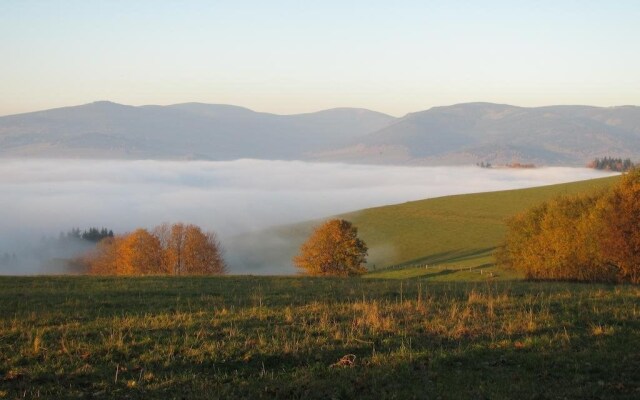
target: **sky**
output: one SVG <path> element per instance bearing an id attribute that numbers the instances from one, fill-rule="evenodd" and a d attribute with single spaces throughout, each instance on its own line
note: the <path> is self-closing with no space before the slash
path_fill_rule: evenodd
<path id="1" fill-rule="evenodd" d="M 603 106 L 640 104 L 640 2 L 636 0 L 590 0 L 380 1 L 376 0 L 268 1 L 56 0 L 1 0 L 0 5 L 0 115 L 4 115 L 105 100 L 132 105 L 196 102 L 232 104 L 279 114 L 309 112 L 336 107 L 363 107 L 398 116 L 436 106 L 475 101 L 483 101 L 529 106 L 560 104 L 583 104 Z"/>

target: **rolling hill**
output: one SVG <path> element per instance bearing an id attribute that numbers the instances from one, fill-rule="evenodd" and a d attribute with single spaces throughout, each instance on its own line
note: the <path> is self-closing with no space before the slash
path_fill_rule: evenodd
<path id="1" fill-rule="evenodd" d="M 326 161 L 374 164 L 411 164 L 436 165 L 473 164 L 480 161 L 501 164 L 512 162 L 581 166 L 596 157 L 610 156 L 640 159 L 640 107 L 630 106 L 615 107 L 557 106 L 529 108 L 487 103 L 471 103 L 433 108 L 398 118 L 365 109 L 339 108 L 304 114 L 280 115 L 257 112 L 238 106 L 192 103 L 163 106 L 129 106 L 103 101 L 78 106 L 0 117 L 0 157 L 167 159 L 193 159 L 226 160 L 245 158 Z"/>
<path id="2" fill-rule="evenodd" d="M 492 251 L 501 241 L 505 231 L 504 219 L 550 198 L 564 194 L 568 195 L 606 187 L 618 178 L 612 177 L 571 183 L 524 189 L 442 197 L 362 210 L 338 216 L 352 222 L 358 227 L 360 235 L 369 247 L 369 268 L 372 272 L 370 276 L 384 276 L 389 277 L 398 275 L 394 268 L 402 268 L 401 277 L 425 273 L 423 265 L 445 265 L 459 267 L 475 267 L 492 264 Z M 268 274 L 294 273 L 291 259 L 319 221 L 310 221 L 304 223 L 281 227 L 239 236 L 224 243 L 233 272 Z"/>
<path id="3" fill-rule="evenodd" d="M 154 159 L 198 159 L 229 160 L 241 158 L 296 159 L 308 152 L 340 146 L 362 135 L 380 129 L 395 119 L 381 113 L 360 109 L 339 108 L 309 114 L 283 115 L 260 113 L 237 106 L 189 103 L 166 106 L 129 106 L 104 101 L 78 106 L 0 117 L 0 157 L 44 157 Z"/>
<path id="4" fill-rule="evenodd" d="M 470 164 L 482 161 L 498 164 L 521 162 L 550 165 L 584 165 L 589 160 L 609 154 L 614 154 L 635 159 L 640 156 L 640 107 L 629 106 L 604 108 L 581 106 L 557 106 L 529 108 L 487 103 L 468 103 L 445 107 L 435 107 L 426 111 L 409 114 L 388 126 L 354 141 L 350 146 L 318 154 L 318 159 L 384 163 L 401 161 L 409 163 L 432 164 Z"/>

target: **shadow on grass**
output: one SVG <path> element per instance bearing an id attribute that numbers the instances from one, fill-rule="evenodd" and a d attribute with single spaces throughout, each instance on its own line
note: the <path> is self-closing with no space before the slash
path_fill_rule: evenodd
<path id="1" fill-rule="evenodd" d="M 224 277 L 212 279 L 178 279 L 94 280 L 81 278 L 25 280 L 17 290 L 15 280 L 6 280 L 5 295 L 0 290 L 0 306 L 6 327 L 19 318 L 33 318 L 32 329 L 41 333 L 45 348 L 34 353 L 36 347 L 28 332 L 13 331 L 0 337 L 0 392 L 7 398 L 214 399 L 218 398 L 287 399 L 459 399 L 638 398 L 640 387 L 639 319 L 632 313 L 621 313 L 637 305 L 637 292 L 630 292 L 624 297 L 606 295 L 626 287 L 606 285 L 511 283 L 448 285 L 431 285 L 429 298 L 466 305 L 471 290 L 505 293 L 521 308 L 541 317 L 545 323 L 524 332 L 505 330 L 507 308 L 496 308 L 497 320 L 488 319 L 484 330 L 465 329 L 465 317 L 460 317 L 462 330 L 441 330 L 421 318 L 413 326 L 404 318 L 407 309 L 401 308 L 394 327 L 372 333 L 353 331 L 351 312 L 325 323 L 344 324 L 345 334 L 337 337 L 312 329 L 322 318 L 311 306 L 302 317 L 282 326 L 279 318 L 261 315 L 262 306 L 250 314 L 242 314 L 242 308 L 256 308 L 254 294 L 263 292 L 265 302 L 279 308 L 322 301 L 330 305 L 358 301 L 361 295 L 395 304 L 399 285 L 407 298 L 414 298 L 423 288 L 416 283 L 370 282 L 354 279 Z M 121 315 L 117 310 L 129 309 L 129 315 L 153 315 L 180 319 L 177 323 L 164 323 L 155 329 L 150 322 L 132 324 L 128 317 L 106 318 Z M 535 298 L 541 290 L 551 293 L 574 293 L 570 302 L 562 295 L 550 303 Z M 18 292 L 37 283 L 40 291 L 31 288 L 30 299 L 13 300 L 12 290 Z M 331 367 L 345 354 L 356 354 L 355 364 Z M 10 359 L 11 352 L 22 339 L 28 346 L 22 356 Z M 212 312 L 221 308 L 236 308 L 223 322 Z M 93 283 L 102 290 L 76 292 L 68 289 Z M 187 340 L 203 332 L 209 333 L 206 343 L 221 346 L 202 346 L 201 341 Z M 95 312 L 95 305 L 107 300 L 113 305 L 105 312 Z M 52 315 L 33 313 L 45 301 Z M 245 333 L 233 338 L 223 329 L 234 327 Z M 87 343 L 68 352 L 64 346 L 76 341 Z M 469 313 L 481 312 L 483 304 L 471 305 Z M 238 342 L 225 350 L 224 341 Z M 587 300 L 601 298 L 592 308 Z M 158 290 L 167 283 L 166 294 Z M 278 297 L 294 293 L 293 298 Z M 78 302 L 69 302 L 74 295 Z"/>
<path id="2" fill-rule="evenodd" d="M 410 260 L 399 264 L 377 269 L 370 272 L 371 273 L 382 272 L 399 269 L 429 265 L 448 264 L 482 258 L 485 257 L 490 256 L 495 249 L 495 247 L 486 247 L 488 248 L 468 249 L 460 249 L 432 254 L 427 256 Z M 486 263 L 478 267 L 484 268 L 493 264 Z"/>
<path id="3" fill-rule="evenodd" d="M 640 365 L 640 353 L 627 351 L 634 339 L 634 335 L 623 335 L 619 337 L 595 337 L 586 335 L 576 338 L 574 343 L 540 352 L 534 347 L 517 347 L 512 344 L 502 348 L 489 348 L 489 337 L 465 338 L 454 340 L 428 335 L 421 338 L 415 338 L 415 348 L 395 357 L 389 357 L 382 364 L 370 362 L 371 347 L 359 345 L 340 351 L 334 349 L 310 353 L 283 364 L 282 357 L 266 357 L 263 363 L 259 356 L 252 362 L 253 370 L 265 365 L 264 373 L 253 373 L 254 380 L 246 386 L 218 386 L 222 398 L 228 395 L 256 398 L 310 399 L 329 398 L 343 399 L 360 398 L 380 399 L 391 398 L 419 399 L 436 397 L 445 399 L 474 398 L 508 399 L 513 398 L 541 399 L 552 398 L 598 398 L 633 399 L 640 393 L 640 376 L 636 373 Z M 331 367 L 346 351 L 358 356 L 354 367 Z M 527 341 L 525 336 L 513 336 L 513 344 Z M 433 342 L 440 343 L 438 352 L 434 350 Z M 192 393 L 199 393 L 195 387 Z"/>
<path id="4" fill-rule="evenodd" d="M 401 280 L 407 279 L 434 280 L 446 276 L 455 275 L 460 277 L 461 281 L 468 280 L 470 274 L 476 274 L 481 277 L 484 270 L 496 265 L 493 263 L 485 263 L 472 267 L 458 267 L 450 268 L 446 266 L 442 266 L 435 268 L 422 269 L 421 267 L 408 267 L 404 268 L 388 269 L 372 272 L 366 275 L 365 278 L 374 280 L 379 279 L 384 280 L 388 279 Z M 487 278 L 494 278 L 499 276 L 492 271 L 488 271 Z"/>
<path id="5" fill-rule="evenodd" d="M 157 398 L 184 399 L 188 398 L 319 399 L 421 399 L 436 398 L 449 399 L 472 398 L 508 399 L 512 398 L 535 399 L 573 398 L 634 399 L 640 392 L 640 353 L 628 351 L 637 337 L 628 329 L 625 334 L 606 337 L 595 337 L 586 333 L 574 338 L 571 343 L 554 345 L 541 351 L 529 342 L 521 335 L 512 336 L 509 343 L 494 347 L 489 336 L 465 337 L 454 339 L 429 334 L 414 338 L 413 347 L 387 356 L 380 361 L 373 361 L 374 346 L 384 352 L 384 342 L 379 340 L 369 344 L 353 343 L 340 349 L 330 348 L 303 351 L 292 354 L 255 354 L 248 359 L 238 356 L 225 361 L 206 359 L 196 363 L 186 357 L 176 357 L 169 362 L 143 365 L 156 376 L 154 383 L 127 386 L 127 382 L 137 381 L 142 374 L 136 367 L 123 370 L 117 382 L 113 380 L 113 371 L 96 368 L 93 373 L 78 376 L 60 375 L 37 379 L 22 378 L 22 382 L 11 382 L 11 393 L 21 394 L 38 385 L 57 385 L 62 395 L 74 388 L 78 394 L 96 398 Z M 334 365 L 345 354 L 357 355 L 353 365 Z M 104 382 L 102 391 L 94 386 L 94 382 Z"/>

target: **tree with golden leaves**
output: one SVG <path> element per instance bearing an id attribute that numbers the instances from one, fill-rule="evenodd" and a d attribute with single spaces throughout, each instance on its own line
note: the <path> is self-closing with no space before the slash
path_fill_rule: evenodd
<path id="1" fill-rule="evenodd" d="M 541 279 L 640 283 L 640 169 L 635 169 L 625 175 L 611 190 L 570 197 L 559 197 L 512 218 L 507 224 L 507 233 L 504 246 L 496 253 L 498 264 L 520 270 L 530 279 Z"/>
<path id="2" fill-rule="evenodd" d="M 168 274 L 175 275 L 189 275 L 222 274 L 226 272 L 226 264 L 223 258 L 223 251 L 215 233 L 202 231 L 200 227 L 190 224 L 176 223 L 171 225 L 165 223 L 155 228 L 153 232 L 160 242 L 163 250 L 163 260 Z"/>
<path id="3" fill-rule="evenodd" d="M 635 283 L 640 283 L 640 168 L 636 168 L 623 176 L 620 182 L 606 198 L 604 204 L 601 218 L 602 222 L 602 230 L 601 251 L 604 258 L 610 265 L 618 269 L 620 280 Z"/>
<path id="4" fill-rule="evenodd" d="M 83 257 L 83 261 L 89 266 L 89 273 L 97 275 L 113 275 L 117 274 L 118 268 L 118 249 L 123 237 L 117 236 L 115 237 L 107 237 L 98 242 L 95 249 Z"/>
<path id="5" fill-rule="evenodd" d="M 307 241 L 301 246 L 299 254 L 293 260 L 295 266 L 310 275 L 325 275 L 348 276 L 359 275 L 366 272 L 365 264 L 368 249 L 364 241 L 358 238 L 357 229 L 350 222 L 340 219 L 334 219 L 328 221 L 316 228 Z"/>
<path id="6" fill-rule="evenodd" d="M 193 275 L 223 274 L 226 270 L 226 265 L 222 257 L 222 249 L 215 233 L 211 232 L 203 232 L 200 227 L 193 225 L 187 225 L 185 228 L 183 252 L 183 258 L 184 262 L 183 269 L 183 273 Z"/>
<path id="7" fill-rule="evenodd" d="M 163 262 L 166 267 L 167 273 L 171 275 L 179 275 L 183 273 L 184 269 L 184 255 L 185 225 L 182 223 L 171 224 L 165 223 L 153 229 L 154 234 L 160 241 L 163 251 Z"/>
<path id="8" fill-rule="evenodd" d="M 151 233 L 144 229 L 140 229 L 128 234 L 104 239 L 97 244 L 96 249 L 82 259 L 88 264 L 90 273 L 104 275 L 140 275 L 163 274 L 175 275 L 188 274 L 192 275 L 221 274 L 226 272 L 226 265 L 222 256 L 222 248 L 214 232 L 205 232 L 195 225 L 187 225 L 179 223 L 171 225 L 164 224 L 154 229 Z"/>
<path id="9" fill-rule="evenodd" d="M 144 229 L 138 229 L 123 238 L 121 245 L 118 249 L 120 271 L 118 271 L 118 275 L 142 275 L 161 274 L 165 272 L 162 260 L 162 250 L 159 239 Z"/>

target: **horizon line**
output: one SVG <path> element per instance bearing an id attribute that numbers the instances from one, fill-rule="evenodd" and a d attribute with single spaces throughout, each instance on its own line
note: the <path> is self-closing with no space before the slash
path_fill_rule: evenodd
<path id="1" fill-rule="evenodd" d="M 397 119 L 400 119 L 412 114 L 423 112 L 439 108 L 443 108 L 467 105 L 480 104 L 502 106 L 525 109 L 547 108 L 554 107 L 586 107 L 608 109 L 630 107 L 640 107 L 640 105 L 630 104 L 626 104 L 603 106 L 584 104 L 554 104 L 534 106 L 523 106 L 505 103 L 485 101 L 471 101 L 440 105 L 433 106 L 415 111 L 408 112 L 400 116 L 393 115 L 388 113 L 364 107 L 344 106 L 332 107 L 313 111 L 294 113 L 279 113 L 264 111 L 260 111 L 241 105 L 226 103 L 210 103 L 197 101 L 163 104 L 141 104 L 137 105 L 122 103 L 105 99 L 103 100 L 97 100 L 85 103 L 40 109 L 9 114 L 1 114 L 0 118 L 50 111 L 71 108 L 87 106 L 102 103 L 126 107 L 140 108 L 149 107 L 171 107 L 189 104 L 211 106 L 224 106 L 242 109 L 255 113 L 279 116 L 292 116 L 310 114 L 314 114 L 334 110 L 359 110 L 373 112 Z"/>

